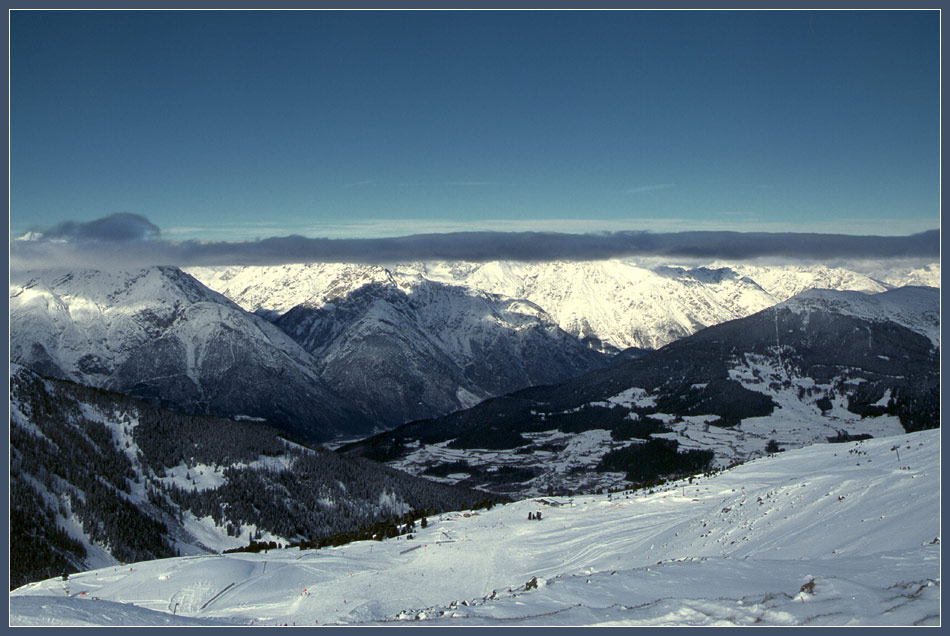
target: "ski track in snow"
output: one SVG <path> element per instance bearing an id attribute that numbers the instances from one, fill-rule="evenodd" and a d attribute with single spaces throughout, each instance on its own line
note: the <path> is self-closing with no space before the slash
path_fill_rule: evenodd
<path id="1" fill-rule="evenodd" d="M 411 541 L 405 537 L 313 550 L 283 549 L 257 554 L 210 555 L 159 560 L 72 574 L 68 598 L 59 578 L 30 584 L 10 592 L 12 625 L 311 625 L 318 624 L 535 625 L 927 625 L 939 624 L 939 430 L 840 444 L 822 444 L 760 458 L 730 470 L 646 491 L 558 498 L 559 507 L 530 499 L 481 511 L 433 516 Z M 543 511 L 541 521 L 527 520 L 528 511 Z"/>

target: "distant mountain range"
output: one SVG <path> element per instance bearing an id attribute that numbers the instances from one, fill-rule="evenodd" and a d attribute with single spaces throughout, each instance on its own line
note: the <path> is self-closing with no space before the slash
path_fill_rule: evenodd
<path id="1" fill-rule="evenodd" d="M 705 327 L 752 314 L 805 289 L 820 286 L 876 293 L 891 284 L 844 268 L 776 266 L 644 267 L 627 260 L 592 262 L 514 263 L 417 263 L 388 267 L 340 264 L 180 269 L 163 266 L 128 272 L 83 271 L 19 275 L 11 287 L 11 360 L 47 376 L 113 390 L 185 411 L 265 421 L 299 437 L 316 441 L 366 434 L 414 420 L 438 417 L 521 388 L 559 383 L 688 336 Z M 939 265 L 900 274 L 915 281 L 939 274 Z"/>
<path id="2" fill-rule="evenodd" d="M 81 271 L 31 277 L 11 287 L 11 360 L 48 376 L 113 390 L 191 412 L 260 419 L 302 437 L 318 441 L 341 435 L 353 435 L 470 406 L 489 396 L 532 385 L 562 381 L 606 364 L 607 358 L 562 331 L 540 308 L 528 302 L 421 279 L 398 282 L 383 270 L 372 280 L 321 303 L 303 302 L 271 322 L 245 310 L 177 268 L 157 267 L 131 272 Z"/>
<path id="3" fill-rule="evenodd" d="M 388 267 L 348 264 L 313 264 L 208 268 L 188 268 L 189 273 L 247 310 L 272 317 L 282 315 L 298 305 L 317 307 L 340 299 L 372 281 L 414 287 L 424 280 L 463 287 L 474 293 L 488 293 L 531 302 L 549 315 L 562 329 L 598 350 L 614 352 L 631 347 L 654 349 L 708 326 L 749 315 L 809 289 L 819 288 L 876 293 L 907 285 L 940 286 L 940 264 L 921 267 L 879 265 L 868 275 L 848 268 L 819 265 L 762 265 L 713 263 L 705 267 L 686 267 L 640 263 L 629 258 L 600 261 L 561 261 L 534 263 L 494 261 L 485 263 L 441 262 L 399 264 Z"/>

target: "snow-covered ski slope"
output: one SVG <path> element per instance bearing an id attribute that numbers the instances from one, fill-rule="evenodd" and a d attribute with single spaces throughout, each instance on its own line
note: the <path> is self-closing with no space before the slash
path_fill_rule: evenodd
<path id="1" fill-rule="evenodd" d="M 821 444 L 758 459 L 719 474 L 668 484 L 653 491 L 558 498 L 559 506 L 533 499 L 471 513 L 451 513 L 434 518 L 410 540 L 405 537 L 313 550 L 273 550 L 268 553 L 175 558 L 100 569 L 70 576 L 68 597 L 61 578 L 31 584 L 11 592 L 12 625 L 310 625 L 347 624 L 518 625 L 939 625 L 939 430 L 918 433 L 839 444 Z M 542 521 L 528 520 L 528 513 L 541 510 Z"/>

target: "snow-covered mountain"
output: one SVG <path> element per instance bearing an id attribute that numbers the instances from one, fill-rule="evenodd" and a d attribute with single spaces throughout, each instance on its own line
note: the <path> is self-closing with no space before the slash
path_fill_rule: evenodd
<path id="1" fill-rule="evenodd" d="M 908 286 L 891 290 L 886 293 L 870 294 L 822 289 L 814 289 L 803 292 L 780 305 L 806 318 L 813 313 L 833 313 L 850 316 L 872 323 L 893 322 L 927 337 L 936 348 L 940 345 L 939 293 L 935 288 Z"/>
<path id="2" fill-rule="evenodd" d="M 784 301 L 807 290 L 814 289 L 847 290 L 873 294 L 885 291 L 890 287 L 867 275 L 839 267 L 830 267 L 818 264 L 804 265 L 782 265 L 760 266 L 745 264 L 731 264 L 727 266 L 741 275 L 754 280 L 777 301 Z"/>
<path id="3" fill-rule="evenodd" d="M 497 261 L 482 263 L 456 262 L 403 263 L 391 266 L 340 264 L 312 264 L 188 269 L 189 273 L 248 310 L 275 317 L 300 304 L 320 305 L 350 293 L 367 283 L 416 281 L 421 278 L 515 299 L 524 299 L 543 309 L 565 331 L 603 351 L 614 352 L 628 347 L 657 348 L 707 326 L 750 315 L 808 289 L 820 288 L 878 293 L 893 285 L 920 284 L 939 286 L 939 264 L 893 272 L 887 281 L 846 268 L 820 265 L 761 265 L 714 263 L 704 267 L 665 265 L 628 259 L 599 261 L 560 261 L 540 263 Z M 880 277 L 889 271 L 881 266 Z"/>
<path id="4" fill-rule="evenodd" d="M 607 364 L 605 357 L 561 330 L 545 312 L 531 303 L 405 275 L 394 277 L 387 269 L 321 265 L 303 267 L 311 296 L 279 316 L 253 301 L 250 307 L 274 321 L 249 312 L 176 268 L 158 267 L 135 272 L 83 271 L 35 277 L 11 286 L 13 360 L 48 375 L 156 400 L 197 412 L 263 418 L 316 438 L 363 432 L 464 409 L 486 398 L 528 386 L 559 382 Z M 272 282 L 279 301 L 289 287 Z M 284 299 L 300 300 L 300 288 Z"/>
<path id="5" fill-rule="evenodd" d="M 752 280 L 727 269 L 664 267 L 646 268 L 627 260 L 614 259 L 605 261 L 552 262 L 539 264 L 506 262 L 470 263 L 435 263 L 422 266 L 426 274 L 437 280 L 448 280 L 471 287 L 529 300 L 546 309 L 564 329 L 580 338 L 603 343 L 617 349 L 630 347 L 656 348 L 707 326 L 745 315 L 774 304 L 774 300 Z"/>
<path id="6" fill-rule="evenodd" d="M 374 423 L 320 382 L 313 357 L 273 324 L 246 311 L 175 267 L 155 267 L 131 272 L 80 271 L 23 278 L 27 281 L 10 285 L 11 360 L 49 376 L 116 391 L 197 412 L 260 418 L 312 439 L 325 439 L 335 434 L 370 431 Z"/>
<path id="7" fill-rule="evenodd" d="M 719 626 L 940 625 L 939 431 L 923 432 L 842 444 L 823 444 L 763 457 L 732 469 L 634 492 L 519 501 L 476 512 L 435 515 L 409 539 L 404 537 L 310 550 L 272 550 L 268 553 L 176 558 L 109 567 L 29 584 L 10 592 L 11 625 L 223 625 L 642 626 Z M 540 510 L 541 521 L 526 518 Z"/>
<path id="8" fill-rule="evenodd" d="M 383 424 L 391 425 L 465 409 L 488 397 L 539 384 L 554 384 L 605 365 L 605 357 L 561 330 L 544 311 L 529 302 L 469 291 L 462 287 L 434 282 L 421 277 L 389 276 L 384 280 L 373 280 L 340 297 L 332 289 L 312 302 L 297 305 L 273 322 L 318 360 L 321 379 Z"/>
<path id="9" fill-rule="evenodd" d="M 317 307 L 343 297 L 368 283 L 392 281 L 392 273 L 386 268 L 374 265 L 330 263 L 311 263 L 266 266 L 194 267 L 185 270 L 206 285 L 231 299 L 246 310 L 274 317 L 281 315 L 299 305 Z"/>
<path id="10" fill-rule="evenodd" d="M 528 495 L 618 487 L 691 470 L 697 465 L 723 466 L 766 453 L 770 445 L 787 448 L 864 435 L 881 436 L 939 426 L 938 289 L 907 287 L 871 295 L 854 292 L 810 291 L 749 317 L 713 326 L 662 348 L 553 387 L 539 387 L 488 400 L 471 409 L 433 420 L 408 424 L 341 449 L 390 463 L 397 468 L 451 482 Z"/>
<path id="11" fill-rule="evenodd" d="M 916 265 L 891 266 L 886 268 L 881 268 L 871 274 L 886 284 L 893 287 L 912 286 L 920 286 L 941 287 L 941 270 L 940 263 L 931 263 L 922 266 Z"/>
<path id="12" fill-rule="evenodd" d="M 653 348 L 693 332 L 699 328 L 751 313 L 777 302 L 752 282 L 726 270 L 714 271 L 639 267 L 631 261 L 614 260 L 606 261 L 554 262 L 538 264 L 511 262 L 466 263 L 462 262 L 409 263 L 385 267 L 370 265 L 317 264 L 270 267 L 191 268 L 188 272 L 249 310 L 280 314 L 301 303 L 320 304 L 345 295 L 367 283 L 391 279 L 404 284 L 424 279 L 467 288 L 473 292 L 526 300 L 548 313 L 562 329 L 597 349 L 612 352 L 629 347 Z"/>

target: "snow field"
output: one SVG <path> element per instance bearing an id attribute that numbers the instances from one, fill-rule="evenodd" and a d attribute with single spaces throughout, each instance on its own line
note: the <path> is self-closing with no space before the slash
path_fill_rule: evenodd
<path id="1" fill-rule="evenodd" d="M 837 625 L 934 624 L 939 621 L 939 431 L 924 432 L 843 444 L 822 444 L 762 458 L 714 475 L 681 481 L 651 491 L 557 499 L 559 507 L 530 499 L 487 510 L 430 517 L 427 529 L 417 528 L 415 537 L 359 542 L 333 548 L 171 559 L 101 569 L 70 576 L 71 598 L 67 599 L 58 578 L 31 584 L 11 592 L 11 621 L 15 624 L 47 624 L 39 607 L 44 605 L 61 624 L 113 624 L 116 615 L 132 624 L 156 624 L 162 615 L 132 611 L 130 607 L 223 624 L 376 624 L 421 620 L 431 624 L 472 625 Z M 122 604 L 117 615 L 84 603 L 93 599 Z M 527 520 L 528 513 L 541 510 L 542 521 Z"/>
<path id="2" fill-rule="evenodd" d="M 436 481 L 454 484 L 470 477 L 470 473 L 456 473 L 441 477 L 425 474 L 426 467 L 438 464 L 465 461 L 474 468 L 489 470 L 506 467 L 542 468 L 544 472 L 522 484 L 520 492 L 539 497 L 554 487 L 576 491 L 620 487 L 626 482 L 624 473 L 609 472 L 601 473 L 593 470 L 602 457 L 611 451 L 641 441 L 619 442 L 613 440 L 608 430 L 596 429 L 575 433 L 566 433 L 556 430 L 521 433 L 534 445 L 552 444 L 565 445 L 561 451 L 534 450 L 531 454 L 518 454 L 515 449 L 455 449 L 448 447 L 452 440 L 431 444 L 417 443 L 417 448 L 403 457 L 388 463 L 392 467 Z M 478 488 L 490 489 L 492 484 L 474 484 Z"/>

